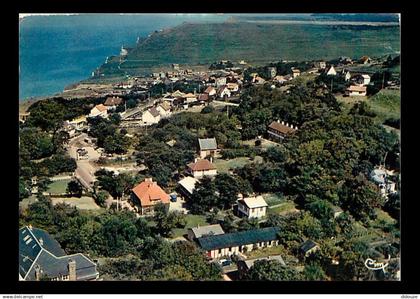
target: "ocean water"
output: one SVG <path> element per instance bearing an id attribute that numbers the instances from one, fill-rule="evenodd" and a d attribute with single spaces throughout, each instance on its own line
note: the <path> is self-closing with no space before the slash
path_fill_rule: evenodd
<path id="1" fill-rule="evenodd" d="M 144 37 L 154 31 L 178 25 L 184 22 L 221 22 L 227 19 L 228 15 L 204 14 L 141 14 L 131 15 L 109 14 L 83 14 L 79 15 L 29 16 L 22 19 L 19 25 L 19 100 L 21 101 L 32 97 L 47 96 L 63 91 L 65 86 L 89 77 L 96 68 L 105 61 L 107 56 L 119 54 L 122 45 L 134 45 L 138 37 Z"/>

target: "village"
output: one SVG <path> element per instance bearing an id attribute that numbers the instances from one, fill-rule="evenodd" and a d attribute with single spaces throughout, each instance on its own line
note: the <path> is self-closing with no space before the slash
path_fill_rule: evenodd
<path id="1" fill-rule="evenodd" d="M 128 76 L 127 80 L 110 84 L 94 84 L 82 83 L 64 91 L 62 95 L 69 98 L 82 96 L 94 101 L 88 113 L 66 120 L 58 130 L 69 135 L 63 147 L 66 155 L 75 160 L 76 169 L 49 177 L 57 191 L 50 187 L 42 188 L 39 177 L 31 177 L 30 195 L 21 202 L 22 210 L 34 203 L 38 193 L 51 198 L 53 205 L 66 203 L 79 209 L 96 212 L 103 210 L 130 211 L 137 218 L 156 223 L 162 213 L 168 217 L 172 214 L 182 219 L 168 228 L 162 235 L 169 242 L 189 242 L 201 251 L 207 262 L 219 265 L 224 280 L 236 280 L 247 279 L 250 270 L 257 261 L 275 261 L 297 273 L 304 273 L 312 255 L 323 248 L 315 238 L 299 237 L 294 250 L 280 239 L 282 227 L 275 225 L 272 216 L 299 215 L 304 211 L 304 207 L 275 191 L 277 187 L 248 190 L 239 183 L 237 188 L 220 187 L 231 178 L 239 174 L 238 170 L 252 172 L 245 165 L 260 165 L 270 153 L 283 150 L 284 142 L 302 130 L 302 124 L 290 118 L 274 118 L 260 126 L 253 138 L 238 140 L 227 133 L 202 132 L 199 126 L 193 129 L 194 113 L 197 117 L 211 113 L 220 113 L 233 132 L 242 130 L 246 120 L 228 123 L 235 111 L 242 108 L 244 95 L 251 88 L 260 86 L 270 92 L 291 95 L 295 87 L 315 80 L 325 94 L 331 93 L 347 105 L 358 105 L 369 101 L 369 90 L 399 90 L 399 79 L 382 73 L 382 78 L 377 78 L 377 71 L 369 71 L 396 58 L 374 59 L 364 56 L 357 59 L 341 57 L 332 62 L 314 61 L 301 63 L 304 68 L 292 67 L 279 74 L 275 63 L 259 68 L 250 66 L 243 60 L 234 64 L 228 60 L 217 61 L 217 69 L 198 71 L 173 63 L 170 70 L 139 77 Z M 43 272 L 53 280 L 100 280 L 104 276 L 100 272 L 100 259 L 92 259 L 84 252 L 68 255 L 54 238 L 33 223 L 29 223 L 21 229 L 20 240 L 25 252 L 24 266 L 20 270 L 20 280 L 40 280 Z M 398 170 L 385 168 L 385 157 L 370 173 L 369 179 L 382 199 L 387 200 L 400 190 L 394 178 L 399 176 Z M 206 209 L 206 213 L 197 213 L 197 193 L 204 202 L 206 185 L 216 184 L 216 197 L 229 197 L 229 202 Z M 186 113 L 192 115 L 188 122 L 179 126 L 197 133 L 198 138 L 188 137 L 188 143 L 195 146 L 184 148 L 174 128 L 170 128 L 171 122 Z M 122 187 L 104 187 L 123 175 L 140 179 Z M 160 145 L 162 151 L 185 153 L 183 157 L 160 154 L 169 160 L 151 162 Z M 331 206 L 332 219 L 338 219 L 345 209 L 337 202 Z M 252 154 L 238 154 L 229 148 L 229 141 L 235 142 Z M 80 197 L 68 195 L 70 182 L 75 182 Z M 19 114 L 22 125 L 31 118 L 32 111 Z M 113 126 L 113 133 L 103 138 L 98 130 L 108 131 L 107 126 Z M 339 257 L 329 260 L 331 268 L 340 265 Z M 398 279 L 398 266 L 393 266 L 392 277 Z M 382 245 L 379 233 L 371 243 Z M 160 163 L 161 173 L 153 172 L 152 167 Z M 171 137 L 151 141 L 158 134 Z M 140 138 L 145 139 L 134 147 L 132 141 Z M 27 260 L 37 257 L 37 267 Z M 165 166 L 172 158 L 176 167 Z M 393 263 L 397 265 L 399 260 L 393 255 Z M 279 62 L 287 66 L 295 62 Z M 122 47 L 121 56 L 127 55 Z M 101 191 L 104 198 L 97 199 Z M 50 264 L 52 258 L 58 263 Z M 165 179 L 159 176 L 165 172 Z M 228 229 L 234 226 L 242 229 Z"/>

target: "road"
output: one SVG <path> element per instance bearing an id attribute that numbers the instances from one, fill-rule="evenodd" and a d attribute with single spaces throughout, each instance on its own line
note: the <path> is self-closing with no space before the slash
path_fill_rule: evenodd
<path id="1" fill-rule="evenodd" d="M 69 154 L 72 158 L 76 159 L 77 168 L 75 172 L 75 176 L 80 182 L 83 186 L 91 191 L 93 183 L 96 179 L 94 175 L 97 169 L 93 165 L 91 162 L 96 161 L 100 157 L 100 153 L 99 153 L 90 145 L 85 142 L 84 139 L 89 137 L 84 133 L 70 140 L 68 150 Z M 81 147 L 85 148 L 88 152 L 89 159 L 85 160 L 77 160 L 77 149 Z"/>

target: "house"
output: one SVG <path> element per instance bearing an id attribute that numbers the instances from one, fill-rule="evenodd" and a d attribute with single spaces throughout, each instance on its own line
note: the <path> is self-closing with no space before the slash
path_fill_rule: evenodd
<path id="1" fill-rule="evenodd" d="M 282 84 L 288 81 L 284 76 L 283 76 L 277 75 L 279 76 L 275 76 L 273 79 L 273 81 L 277 81 L 278 83 Z"/>
<path id="2" fill-rule="evenodd" d="M 209 100 L 209 95 L 206 93 L 202 93 L 204 94 L 200 94 L 198 98 L 198 101 L 201 102 L 208 102 Z"/>
<path id="3" fill-rule="evenodd" d="M 179 68 L 179 64 L 172 64 L 172 68 L 175 70 L 179 70 L 180 66 Z"/>
<path id="4" fill-rule="evenodd" d="M 215 88 L 211 86 L 209 86 L 209 88 L 208 86 L 204 92 L 206 94 L 208 94 L 208 96 L 212 96 L 216 95 L 217 92 Z"/>
<path id="5" fill-rule="evenodd" d="M 376 168 L 371 172 L 370 176 L 371 178 L 379 188 L 380 192 L 383 197 L 387 197 L 388 195 L 396 192 L 396 184 L 388 179 L 388 174 L 386 170 L 382 168 Z"/>
<path id="6" fill-rule="evenodd" d="M 226 85 L 226 77 L 218 77 L 220 78 L 216 78 L 215 81 L 216 87 L 220 87 Z"/>
<path id="7" fill-rule="evenodd" d="M 301 73 L 299 69 L 292 69 L 292 74 L 293 78 L 295 78 L 301 75 Z"/>
<path id="8" fill-rule="evenodd" d="M 218 97 L 222 98 L 226 97 L 230 97 L 231 96 L 231 92 L 230 91 L 226 85 L 224 85 L 222 86 L 217 89 L 217 93 Z"/>
<path id="9" fill-rule="evenodd" d="M 326 72 L 326 75 L 331 76 L 335 76 L 337 73 L 334 67 L 335 66 L 331 66 Z"/>
<path id="10" fill-rule="evenodd" d="M 245 198 L 238 200 L 238 211 L 241 216 L 248 218 L 261 218 L 265 216 L 268 205 L 262 196 L 257 196 L 255 197 L 251 197 Z"/>
<path id="11" fill-rule="evenodd" d="M 251 251 L 255 249 L 276 246 L 278 245 L 278 240 L 277 233 L 279 232 L 279 228 L 275 227 L 266 227 L 268 228 L 257 229 L 238 232 L 201 237 L 197 238 L 197 242 L 201 249 L 205 250 L 208 257 L 213 258 L 218 258 L 226 256 L 230 256 Z"/>
<path id="12" fill-rule="evenodd" d="M 346 95 L 349 96 L 366 96 L 367 92 L 367 90 L 366 86 L 350 85 L 346 90 Z"/>
<path id="13" fill-rule="evenodd" d="M 255 77 L 254 78 L 252 82 L 256 84 L 263 84 L 265 83 L 265 79 L 261 78 L 263 77 L 257 76 Z"/>
<path id="14" fill-rule="evenodd" d="M 181 97 L 185 97 L 185 93 L 182 92 L 178 90 L 177 90 L 170 95 L 174 98 Z"/>
<path id="15" fill-rule="evenodd" d="M 343 210 L 338 206 L 334 206 L 336 205 L 332 206 L 333 213 L 334 217 L 334 219 L 340 216 L 343 212 Z"/>
<path id="16" fill-rule="evenodd" d="M 108 110 L 113 109 L 114 109 L 119 105 L 122 103 L 123 99 L 119 97 L 108 97 L 104 103 L 104 106 L 106 106 Z"/>
<path id="17" fill-rule="evenodd" d="M 353 82 L 354 82 L 359 85 L 365 86 L 369 84 L 371 79 L 371 77 L 369 75 L 365 74 L 357 74 L 351 78 Z"/>
<path id="18" fill-rule="evenodd" d="M 234 92 L 238 92 L 239 90 L 239 85 L 236 83 L 227 83 L 227 87 L 232 93 Z"/>
<path id="19" fill-rule="evenodd" d="M 314 68 L 321 69 L 325 69 L 326 67 L 326 62 L 324 61 L 315 61 L 313 64 Z"/>
<path id="20" fill-rule="evenodd" d="M 159 122 L 161 118 L 161 116 L 158 110 L 154 107 L 152 107 L 143 112 L 142 117 L 143 124 L 144 123 L 149 125 L 154 124 L 155 124 Z"/>
<path id="21" fill-rule="evenodd" d="M 169 206 L 170 200 L 170 196 L 155 182 L 153 182 L 152 178 L 147 178 L 138 185 L 132 189 L 131 200 L 139 207 L 139 211 L 141 215 L 149 215 L 154 213 L 154 206 L 158 203 L 162 203 Z"/>
<path id="22" fill-rule="evenodd" d="M 319 250 L 319 246 L 314 242 L 313 241 L 308 239 L 300 245 L 299 250 L 302 255 L 306 257 L 307 257 L 311 254 Z"/>
<path id="23" fill-rule="evenodd" d="M 268 127 L 267 131 L 268 135 L 274 139 L 274 140 L 283 139 L 288 135 L 294 133 L 297 129 L 297 127 L 293 127 L 293 125 L 288 126 L 290 125 L 287 123 L 285 124 L 283 120 L 280 124 L 280 122 L 278 119 L 277 121 L 273 121 Z"/>
<path id="24" fill-rule="evenodd" d="M 206 159 L 195 159 L 194 163 L 190 163 L 186 166 L 188 166 L 188 172 L 195 178 L 201 178 L 204 176 L 213 176 L 217 175 L 217 170 L 213 163 L 210 161 Z"/>
<path id="25" fill-rule="evenodd" d="M 187 103 L 192 103 L 197 101 L 197 96 L 191 93 L 186 94 L 184 96 L 186 104 Z"/>
<path id="26" fill-rule="evenodd" d="M 371 58 L 367 56 L 362 56 L 359 61 L 361 64 L 367 64 L 372 62 Z"/>
<path id="27" fill-rule="evenodd" d="M 217 143 L 215 138 L 208 138 L 204 139 L 198 139 L 199 147 L 199 155 L 202 159 L 208 156 L 210 156 L 214 157 L 214 156 L 217 151 Z"/>
<path id="28" fill-rule="evenodd" d="M 243 278 L 251 268 L 254 264 L 255 262 L 263 260 L 269 260 L 267 261 L 275 260 L 279 262 L 282 266 L 286 266 L 285 262 L 284 261 L 281 256 L 282 255 L 273 255 L 275 256 L 270 256 L 246 260 L 239 260 L 237 263 L 238 272 L 239 278 Z"/>
<path id="29" fill-rule="evenodd" d="M 340 57 L 339 58 L 339 63 L 347 65 L 348 64 L 353 64 L 353 62 L 351 58 L 343 56 L 342 56 Z"/>
<path id="30" fill-rule="evenodd" d="M 350 80 L 351 76 L 351 73 L 348 71 L 344 71 L 343 69 L 344 75 L 344 79 L 346 82 Z"/>
<path id="31" fill-rule="evenodd" d="M 69 124 L 73 125 L 74 126 L 76 130 L 82 130 L 87 124 L 87 120 L 86 116 L 81 116 L 79 117 L 74 119 L 70 121 L 69 120 Z"/>
<path id="32" fill-rule="evenodd" d="M 89 117 L 98 117 L 107 118 L 108 116 L 107 109 L 108 111 L 107 107 L 102 104 L 99 104 L 92 108 L 90 112 Z"/>
<path id="33" fill-rule="evenodd" d="M 238 62 L 240 63 L 238 64 L 242 65 L 246 65 L 247 64 L 246 61 L 242 60 Z"/>
<path id="34" fill-rule="evenodd" d="M 188 176 L 186 177 L 185 177 L 178 182 L 179 189 L 179 193 L 185 198 L 190 198 L 194 192 L 195 186 L 196 185 L 198 181 L 197 179 L 193 177 Z"/>
<path id="35" fill-rule="evenodd" d="M 19 113 L 19 121 L 23 123 L 27 120 L 30 115 L 30 112 L 25 112 L 23 113 Z"/>
<path id="36" fill-rule="evenodd" d="M 94 262 L 81 253 L 67 255 L 60 245 L 47 231 L 33 227 L 31 225 L 20 228 L 19 232 L 19 280 L 28 281 L 47 280 L 60 281 L 83 281 L 96 280 L 100 277 Z"/>
<path id="37" fill-rule="evenodd" d="M 224 234 L 224 232 L 222 228 L 219 224 L 215 224 L 213 225 L 203 226 L 199 226 L 191 228 L 188 228 L 188 239 L 192 241 L 194 241 L 199 238 L 207 236 L 218 235 Z"/>
<path id="38" fill-rule="evenodd" d="M 267 70 L 270 77 L 273 78 L 276 76 L 277 72 L 277 71 L 276 67 L 268 67 L 268 69 Z"/>
<path id="39" fill-rule="evenodd" d="M 156 109 L 159 113 L 161 117 L 162 118 L 163 118 L 167 117 L 171 115 L 171 105 L 166 101 L 165 101 L 161 103 L 156 107 Z"/>

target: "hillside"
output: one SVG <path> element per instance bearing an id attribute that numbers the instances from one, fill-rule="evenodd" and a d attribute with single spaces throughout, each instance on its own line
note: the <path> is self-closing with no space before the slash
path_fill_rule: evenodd
<path id="1" fill-rule="evenodd" d="M 123 73 L 134 73 L 153 66 L 175 63 L 194 65 L 195 64 L 207 64 L 219 59 L 229 59 L 235 61 L 243 59 L 254 63 L 263 63 L 280 59 L 291 60 L 333 59 L 341 56 L 360 57 L 364 55 L 380 56 L 400 50 L 400 34 L 398 26 L 365 26 L 290 24 L 263 24 L 243 22 L 233 22 L 231 23 L 197 24 L 185 23 L 179 26 L 152 34 L 136 46 L 129 54 L 125 62 L 120 65 L 119 57 L 116 57 L 101 67 L 101 72 L 108 74 Z"/>

